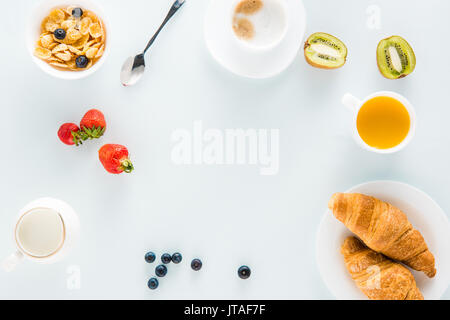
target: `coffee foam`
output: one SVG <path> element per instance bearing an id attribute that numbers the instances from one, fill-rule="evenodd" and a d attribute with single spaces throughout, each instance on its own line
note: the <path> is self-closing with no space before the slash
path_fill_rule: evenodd
<path id="1" fill-rule="evenodd" d="M 254 32 L 254 27 L 251 21 L 244 17 L 241 18 L 235 17 L 233 23 L 233 28 L 236 35 L 241 39 L 246 40 L 250 40 L 254 37 L 255 31 Z"/>
<path id="2" fill-rule="evenodd" d="M 251 15 L 255 13 L 260 10 L 263 6 L 263 0 L 244 0 L 239 3 L 238 4 L 235 9 L 235 13 L 238 14 Z"/>
<path id="3" fill-rule="evenodd" d="M 260 47 L 269 46 L 281 38 L 286 27 L 286 19 L 285 10 L 281 1 L 283 0 L 242 0 L 235 8 L 233 18 L 233 29 L 237 37 L 245 41 L 251 45 Z"/>

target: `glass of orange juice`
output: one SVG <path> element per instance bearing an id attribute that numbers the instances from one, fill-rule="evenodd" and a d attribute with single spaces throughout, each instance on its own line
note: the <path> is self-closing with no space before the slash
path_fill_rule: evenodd
<path id="1" fill-rule="evenodd" d="M 384 154 L 397 152 L 404 148 L 411 140 L 415 134 L 416 117 L 414 109 L 408 100 L 401 95 L 394 92 L 386 91 L 381 91 L 370 95 L 363 100 L 361 100 L 348 93 L 343 96 L 342 103 L 350 109 L 354 113 L 353 130 L 353 135 L 358 144 L 364 148 L 370 151 Z"/>

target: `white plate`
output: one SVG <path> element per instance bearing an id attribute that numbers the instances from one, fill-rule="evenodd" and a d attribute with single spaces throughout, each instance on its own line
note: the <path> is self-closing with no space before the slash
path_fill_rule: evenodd
<path id="1" fill-rule="evenodd" d="M 373 181 L 356 186 L 347 191 L 370 195 L 390 203 L 403 211 L 415 228 L 421 232 L 430 250 L 436 258 L 437 275 L 431 279 L 422 273 L 413 271 L 418 286 L 426 299 L 440 299 L 450 284 L 450 225 L 446 215 L 436 202 L 423 192 L 407 184 L 391 181 Z M 343 258 L 340 253 L 340 248 L 345 238 L 353 234 L 327 210 L 318 230 L 316 249 L 316 256 L 319 269 L 325 283 L 336 298 L 341 299 L 368 299 L 356 286 L 345 267 Z"/>
<path id="2" fill-rule="evenodd" d="M 306 15 L 302 0 L 286 0 L 287 12 L 288 29 L 285 36 L 277 46 L 268 50 L 253 50 L 239 44 L 234 37 L 231 30 L 229 21 L 230 17 L 231 7 L 234 1 L 226 0 L 211 0 L 205 16 L 204 33 L 206 44 L 211 54 L 217 62 L 230 71 L 238 75 L 251 78 L 268 78 L 277 75 L 286 69 L 295 59 L 303 43 L 306 24 Z"/>

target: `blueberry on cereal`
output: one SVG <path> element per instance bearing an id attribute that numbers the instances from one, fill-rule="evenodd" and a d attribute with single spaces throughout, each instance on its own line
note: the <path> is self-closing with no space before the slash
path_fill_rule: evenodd
<path id="1" fill-rule="evenodd" d="M 66 31 L 64 29 L 60 28 L 59 28 L 55 30 L 54 33 L 55 38 L 59 40 L 64 40 L 66 36 Z"/>
<path id="2" fill-rule="evenodd" d="M 81 55 L 76 58 L 76 66 L 79 68 L 86 68 L 86 67 L 88 64 L 89 60 L 85 55 Z"/>
<path id="3" fill-rule="evenodd" d="M 83 10 L 80 8 L 74 8 L 72 11 L 72 16 L 76 18 L 80 18 L 83 14 Z"/>

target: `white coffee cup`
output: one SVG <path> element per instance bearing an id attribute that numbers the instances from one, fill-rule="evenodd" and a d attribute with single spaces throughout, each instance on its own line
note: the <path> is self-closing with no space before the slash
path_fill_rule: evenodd
<path id="1" fill-rule="evenodd" d="M 416 125 L 416 116 L 414 108 L 408 100 L 401 95 L 394 92 L 386 91 L 381 91 L 372 94 L 361 100 L 348 93 L 343 96 L 342 103 L 352 111 L 353 115 L 353 136 L 356 142 L 363 148 L 370 151 L 382 154 L 388 154 L 398 152 L 407 146 L 414 136 Z M 381 97 L 379 96 L 390 97 L 400 102 L 406 109 L 409 114 L 410 120 L 410 128 L 408 133 L 402 142 L 394 147 L 387 149 L 381 149 L 375 148 L 367 144 L 361 137 L 357 128 L 357 120 L 360 109 L 366 102 L 376 97 Z"/>
<path id="2" fill-rule="evenodd" d="M 1 265 L 5 271 L 12 271 L 24 258 L 35 262 L 48 264 L 58 261 L 64 257 L 73 247 L 78 239 L 80 226 L 78 217 L 74 210 L 66 203 L 60 200 L 49 198 L 41 198 L 30 203 L 21 209 L 16 219 L 14 230 L 14 241 L 16 245 L 16 252 L 11 255 L 4 260 Z"/>
<path id="3" fill-rule="evenodd" d="M 286 0 L 261 0 L 263 3 L 263 7 L 257 12 L 250 15 L 240 14 L 236 14 L 235 10 L 238 4 L 245 0 L 233 0 L 231 8 L 231 13 L 229 30 L 232 32 L 234 39 L 236 39 L 239 45 L 243 46 L 245 48 L 257 51 L 271 49 L 277 46 L 283 39 L 286 36 L 288 28 L 288 17 Z M 238 36 L 233 29 L 235 17 L 248 19 L 253 24 L 255 32 L 253 39 L 243 39 Z"/>

